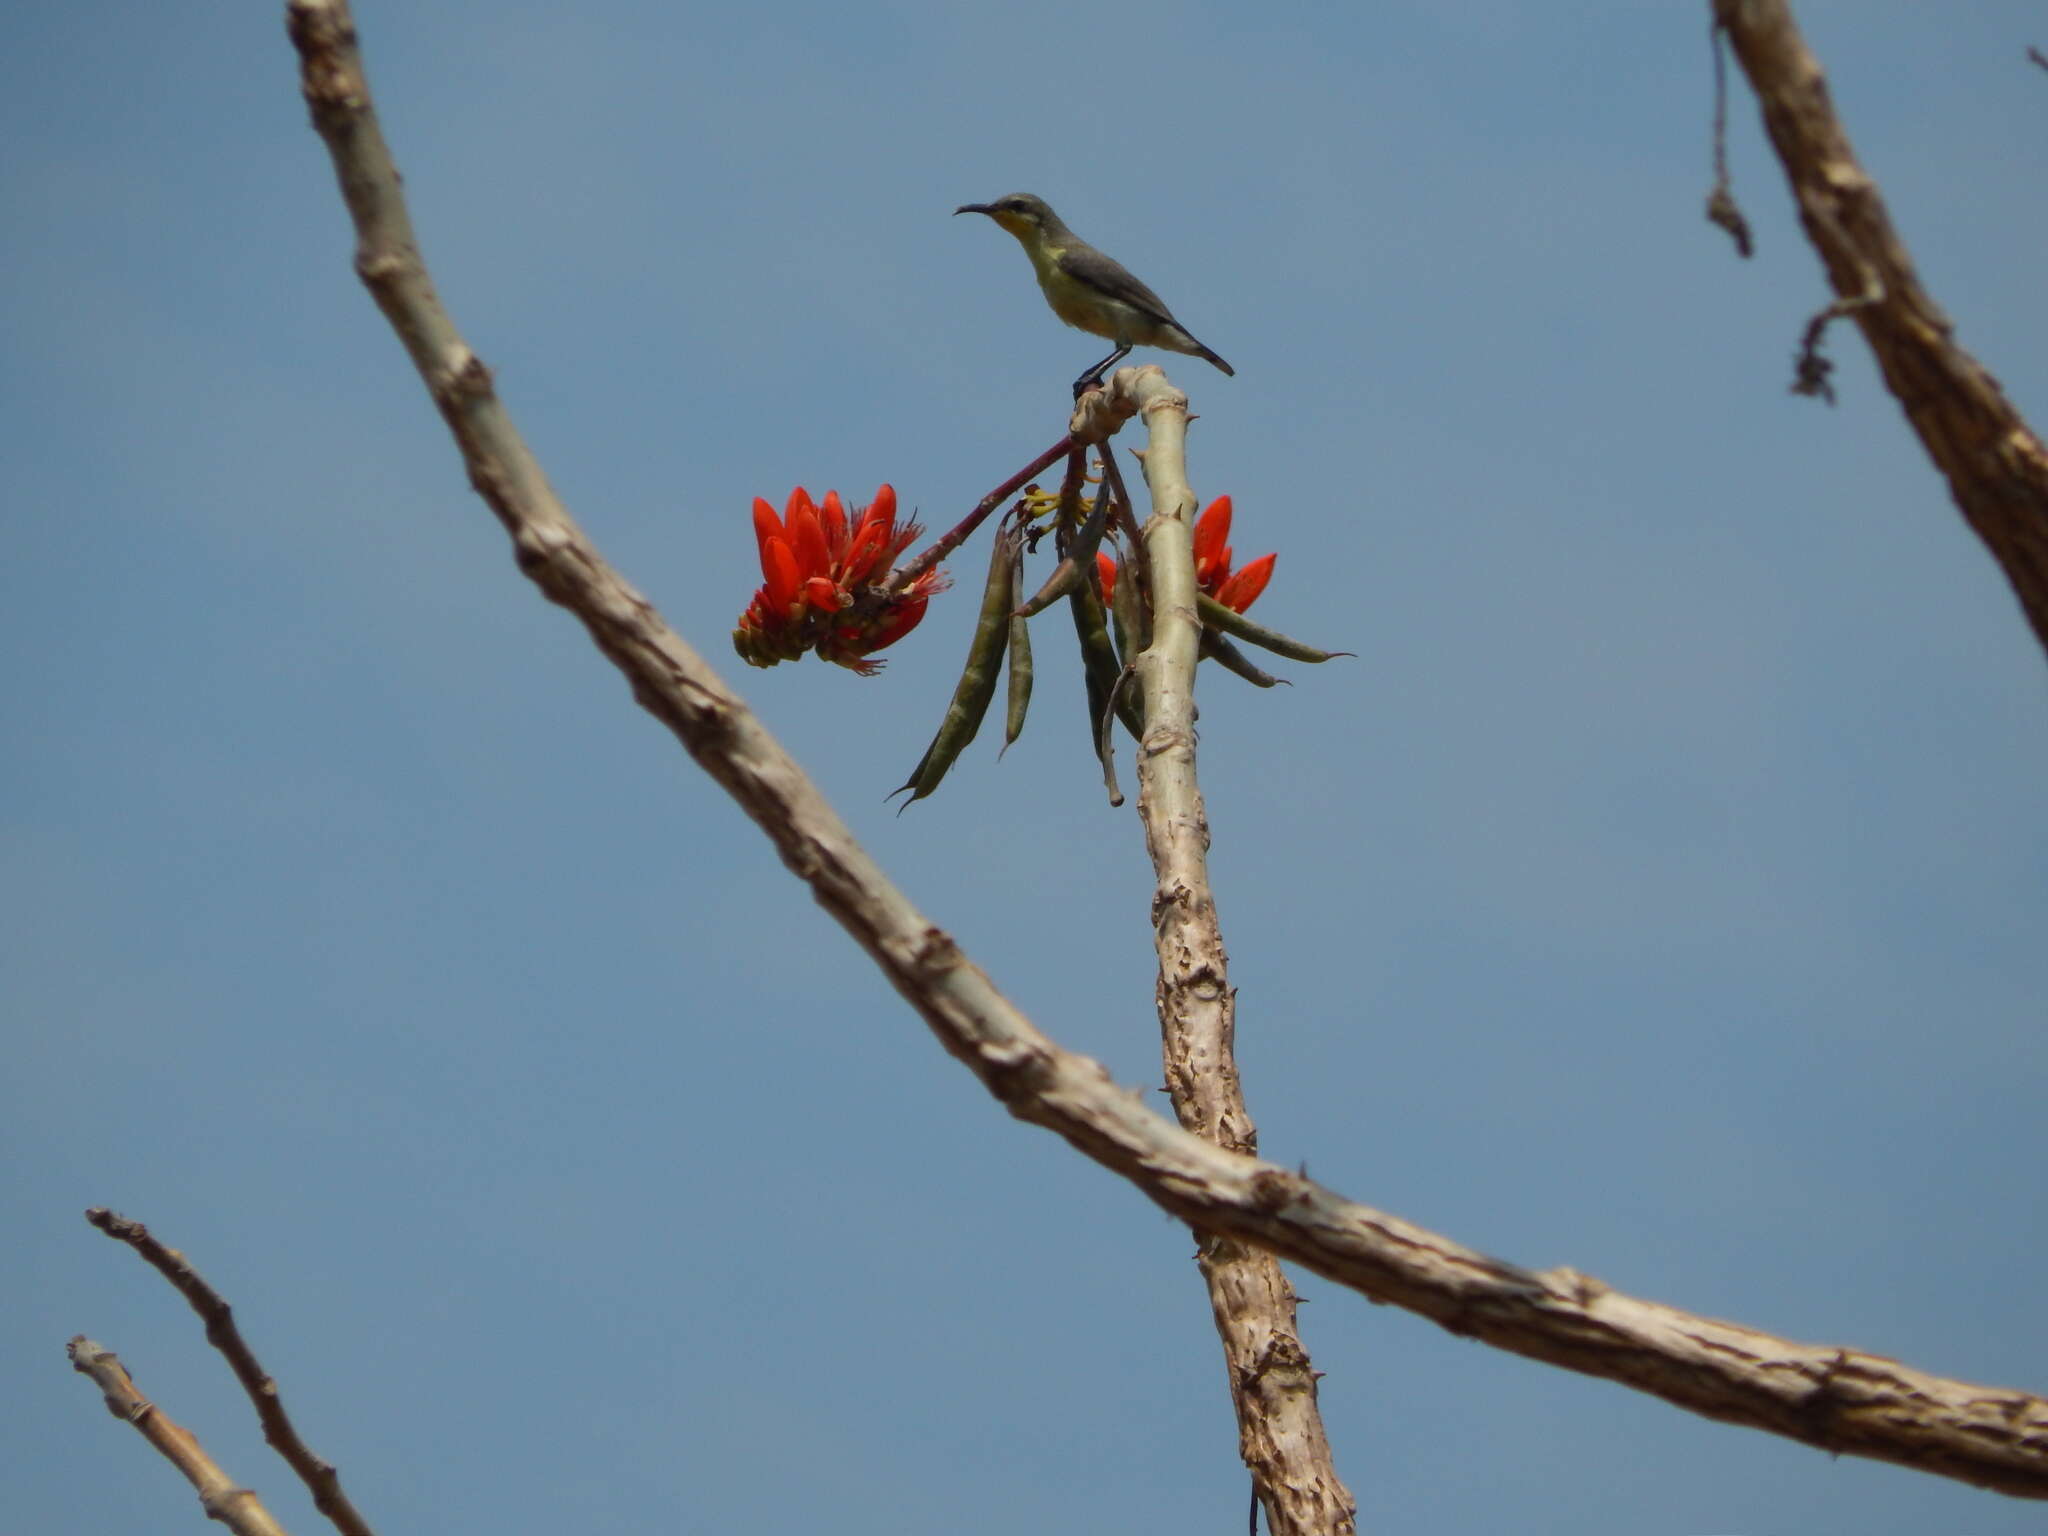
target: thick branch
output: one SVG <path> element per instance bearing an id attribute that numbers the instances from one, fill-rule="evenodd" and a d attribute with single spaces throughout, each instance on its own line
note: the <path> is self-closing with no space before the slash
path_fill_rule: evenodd
<path id="1" fill-rule="evenodd" d="M 1886 380 L 1966 519 L 2006 573 L 2039 640 L 2048 647 L 2048 451 L 2005 397 L 1996 379 L 1953 341 L 1953 325 L 1922 286 L 1873 181 L 1859 164 L 1832 106 L 1820 64 L 1806 47 L 1785 0 L 1713 0 L 1713 12 L 1759 98 L 1765 126 L 1787 174 L 1806 233 L 1820 255 L 1839 300 L 1835 313 L 1851 316 L 1863 331 Z"/>
<path id="2" fill-rule="evenodd" d="M 1181 1126 L 1208 1142 L 1240 1153 L 1256 1152 L 1256 1132 L 1243 1096 L 1234 1052 L 1235 1000 L 1206 861 L 1210 833 L 1196 771 L 1194 685 L 1201 644 L 1190 527 L 1197 503 L 1184 472 L 1187 398 L 1155 367 L 1119 370 L 1112 388 L 1134 398 L 1150 436 L 1143 463 L 1154 509 L 1142 536 L 1152 580 L 1152 643 L 1135 661 L 1144 699 L 1145 736 L 1137 756 L 1140 814 L 1156 876 L 1152 913 L 1159 964 L 1157 1000 L 1168 1089 Z M 1243 1455 L 1276 1536 L 1355 1531 L 1355 1503 L 1338 1475 L 1319 1409 L 1315 1371 L 1299 1336 L 1294 1293 L 1278 1261 L 1268 1252 L 1216 1234 L 1204 1234 L 1197 1252 L 1225 1355 Z"/>
<path id="3" fill-rule="evenodd" d="M 627 679 L 638 700 L 762 828 L 785 861 L 940 1038 L 1017 1117 L 1052 1130 L 1189 1224 L 1288 1256 L 1330 1279 L 1506 1349 L 1639 1388 L 1706 1415 L 1773 1431 L 1834 1452 L 1886 1459 L 2026 1496 L 2048 1498 L 2048 1404 L 2027 1395 L 1938 1379 L 1871 1355 L 1797 1344 L 1617 1294 L 1571 1271 L 1530 1272 L 1336 1195 L 1300 1175 L 1206 1143 L 1147 1110 L 1092 1061 L 1056 1047 L 886 878 L 796 764 L 714 672 L 604 560 L 556 499 L 492 390 L 489 375 L 442 313 L 413 245 L 396 174 L 375 125 L 345 0 L 293 0 L 288 9 L 313 118 L 332 155 L 359 235 L 358 269 L 395 325 L 455 436 L 476 486 L 508 532 L 522 569 L 549 599 L 569 609 Z"/>
<path id="4" fill-rule="evenodd" d="M 91 1377 L 100 1388 L 109 1413 L 130 1424 L 192 1484 L 208 1517 L 224 1523 L 237 1536 L 287 1536 L 284 1530 L 252 1490 L 237 1485 L 184 1427 L 176 1423 L 141 1394 L 115 1353 L 81 1334 L 70 1339 L 68 1353 L 76 1370 Z"/>

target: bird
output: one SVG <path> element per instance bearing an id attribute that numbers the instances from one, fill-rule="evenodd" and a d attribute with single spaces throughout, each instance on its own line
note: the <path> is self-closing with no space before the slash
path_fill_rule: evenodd
<path id="1" fill-rule="evenodd" d="M 1101 380 L 1106 371 L 1139 344 L 1206 359 L 1226 375 L 1235 375 L 1230 364 L 1195 338 L 1151 289 L 1112 258 L 1082 241 L 1040 196 L 1015 192 L 990 203 L 961 204 L 954 213 L 984 213 L 1018 240 L 1029 258 L 1047 302 L 1057 316 L 1069 325 L 1115 341 L 1117 350 L 1084 372 L 1073 384 L 1076 398 Z"/>

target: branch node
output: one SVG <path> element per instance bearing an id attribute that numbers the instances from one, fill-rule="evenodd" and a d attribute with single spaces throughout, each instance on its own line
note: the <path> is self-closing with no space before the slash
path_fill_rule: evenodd
<path id="1" fill-rule="evenodd" d="M 1250 1182 L 1250 1199 L 1253 1206 L 1264 1213 L 1277 1215 L 1301 1196 L 1300 1182 L 1295 1176 L 1274 1168 L 1266 1168 L 1254 1174 Z"/>
<path id="2" fill-rule="evenodd" d="M 448 348 L 430 384 L 430 389 L 437 403 L 445 409 L 490 396 L 493 391 L 492 372 L 471 349 L 457 342 Z"/>

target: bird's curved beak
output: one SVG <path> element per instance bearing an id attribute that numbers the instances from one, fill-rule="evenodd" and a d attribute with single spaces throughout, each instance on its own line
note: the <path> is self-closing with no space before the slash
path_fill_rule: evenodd
<path id="1" fill-rule="evenodd" d="M 954 210 L 954 215 L 971 212 L 993 216 L 993 209 L 991 205 L 983 204 L 966 204 L 958 207 Z"/>

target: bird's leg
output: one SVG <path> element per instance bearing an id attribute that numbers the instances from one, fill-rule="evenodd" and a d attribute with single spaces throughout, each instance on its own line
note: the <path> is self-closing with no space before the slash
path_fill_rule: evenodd
<path id="1" fill-rule="evenodd" d="M 1133 344 L 1127 343 L 1120 346 L 1106 357 L 1086 371 L 1074 381 L 1073 396 L 1077 399 L 1090 388 L 1101 384 L 1106 371 L 1132 351 Z"/>

